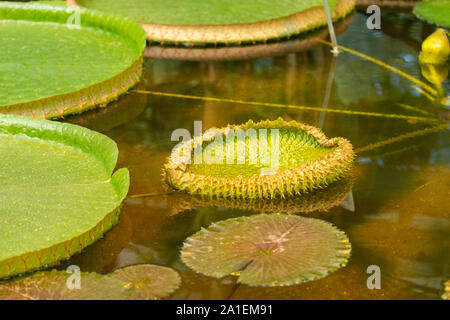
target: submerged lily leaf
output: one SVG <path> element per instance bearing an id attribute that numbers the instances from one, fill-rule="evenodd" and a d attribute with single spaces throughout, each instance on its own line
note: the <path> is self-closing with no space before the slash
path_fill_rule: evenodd
<path id="1" fill-rule="evenodd" d="M 35 118 L 53 118 L 80 112 L 111 101 L 137 83 L 142 72 L 142 58 L 145 45 L 145 33 L 138 24 L 127 19 L 84 9 L 70 9 L 56 5 L 35 3 L 30 4 L 10 3 L 2 1 L 0 7 L 0 113 L 24 115 Z"/>
<path id="2" fill-rule="evenodd" d="M 237 275 L 239 283 L 257 286 L 276 286 L 291 285 L 324 277 L 347 263 L 351 250 L 351 246 L 345 234 L 328 223 L 317 219 L 305 218 L 292 215 L 261 214 L 253 216 L 230 219 L 213 224 L 209 227 L 198 232 L 185 241 L 181 254 L 182 261 L 188 266 L 199 273 L 218 278 L 230 275 Z"/>
<path id="3" fill-rule="evenodd" d="M 49 121 L 2 115 L 0 119 L 0 180 L 2 184 L 0 191 L 0 278 L 11 276 L 49 265 L 69 257 L 97 240 L 118 221 L 121 203 L 128 191 L 129 183 L 129 174 L 127 169 L 120 169 L 113 174 L 118 154 L 117 146 L 112 140 L 103 135 L 78 126 Z"/>
<path id="4" fill-rule="evenodd" d="M 129 299 L 134 288 L 127 287 L 125 282 L 115 278 L 101 275 L 94 273 L 80 273 L 79 289 L 75 288 L 76 283 L 74 275 L 63 271 L 52 270 L 47 272 L 40 272 L 33 275 L 10 282 L 0 283 L 0 300 L 97 300 L 118 300 Z M 70 290 L 68 284 L 72 286 Z"/>
<path id="5" fill-rule="evenodd" d="M 111 273 L 110 276 L 121 280 L 127 283 L 134 288 L 134 289 L 131 299 L 136 300 L 154 300 L 166 297 L 175 291 L 180 285 L 181 279 L 177 272 L 170 268 L 156 265 L 143 264 L 141 265 L 135 265 L 118 269 Z"/>
<path id="6" fill-rule="evenodd" d="M 201 44 L 219 43 L 227 44 L 262 41 L 270 39 L 278 39 L 326 25 L 326 19 L 322 0 L 281 0 L 277 1 L 267 0 L 226 0 L 211 0 L 207 1 L 201 0 L 173 0 L 169 2 L 162 0 L 129 0 L 125 1 L 93 0 L 70 0 L 68 3 L 124 15 L 141 23 L 147 33 L 147 38 L 151 41 L 163 43 L 178 43 Z M 351 12 L 355 5 L 355 0 L 328 0 L 333 18 L 338 19 Z"/>
<path id="7" fill-rule="evenodd" d="M 165 180 L 174 189 L 196 195 L 229 198 L 271 198 L 293 196 L 324 188 L 329 184 L 342 178 L 351 167 L 354 155 L 351 143 L 342 137 L 329 139 L 317 128 L 292 121 L 288 123 L 280 119 L 274 121 L 248 122 L 242 125 L 233 125 L 212 131 L 208 130 L 204 135 L 185 142 L 175 148 L 164 168 Z M 203 152 L 203 159 L 200 164 L 196 159 L 199 146 Z M 236 139 L 239 135 L 246 138 Z"/>
<path id="8" fill-rule="evenodd" d="M 102 275 L 95 273 L 80 272 L 78 275 L 74 272 L 70 273 L 55 270 L 37 273 L 30 276 L 6 282 L 0 283 L 0 300 L 6 299 L 15 300 L 91 300 L 95 299 L 116 300 L 153 300 L 162 298 L 171 294 L 179 287 L 181 280 L 177 272 L 169 268 L 155 265 L 144 264 L 131 266 L 119 269 L 108 275 Z M 79 274 L 79 284 L 76 279 Z"/>

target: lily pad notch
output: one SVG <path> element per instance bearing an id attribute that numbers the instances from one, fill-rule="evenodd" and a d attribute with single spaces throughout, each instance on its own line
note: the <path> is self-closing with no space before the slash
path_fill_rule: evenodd
<path id="1" fill-rule="evenodd" d="M 260 162 L 252 165 L 249 160 L 251 152 L 249 146 L 250 140 L 246 140 L 245 163 L 241 164 L 222 164 L 218 163 L 208 164 L 204 163 L 196 164 L 192 155 L 199 145 L 204 151 L 207 146 L 215 141 L 217 134 L 206 134 L 184 142 L 172 153 L 164 167 L 164 179 L 169 186 L 176 190 L 195 195 L 222 198 L 235 198 L 248 199 L 261 198 L 270 199 L 279 197 L 283 198 L 298 195 L 325 188 L 331 183 L 341 179 L 352 167 L 354 156 L 353 148 L 350 142 L 346 139 L 339 137 L 328 139 L 320 129 L 294 121 L 289 122 L 280 119 L 273 121 L 268 120 L 255 123 L 251 120 L 242 125 L 232 125 L 218 130 L 226 147 L 228 134 L 239 130 L 246 132 L 253 128 L 257 133 L 260 128 L 268 132 L 274 129 L 279 130 L 279 146 L 278 157 L 279 167 L 277 173 L 261 175 L 261 170 L 267 166 Z M 255 135 L 253 139 L 257 140 L 258 148 L 262 148 L 260 137 Z M 237 139 L 233 139 L 233 150 L 238 150 Z M 190 152 L 191 158 L 185 156 Z"/>
<path id="2" fill-rule="evenodd" d="M 2 164 L 0 198 L 2 205 L 0 209 L 0 278 L 10 277 L 54 264 L 73 255 L 100 238 L 118 222 L 122 202 L 127 194 L 129 186 L 129 171 L 124 168 L 113 173 L 117 161 L 118 151 L 116 144 L 106 136 L 84 128 L 73 125 L 44 120 L 39 120 L 7 115 L 0 115 L 0 160 Z"/>
<path id="3" fill-rule="evenodd" d="M 0 77 L 0 113 L 20 115 L 36 118 L 58 118 L 71 114 L 79 113 L 101 105 L 105 105 L 127 91 L 139 81 L 142 73 L 143 54 L 146 44 L 145 33 L 139 24 L 122 17 L 90 10 L 35 3 L 29 4 L 0 2 L 0 44 L 2 48 L 0 65 L 6 73 L 6 77 Z M 7 37 L 14 32 L 15 37 Z"/>
<path id="4" fill-rule="evenodd" d="M 220 0 L 211 1 L 197 0 L 192 0 L 187 3 L 182 0 L 173 1 L 169 7 L 163 0 L 145 0 L 123 1 L 123 4 L 116 1 L 114 5 L 107 1 L 89 0 L 66 0 L 68 5 L 76 5 L 123 14 L 140 23 L 146 32 L 148 41 L 165 45 L 185 45 L 189 46 L 222 45 L 241 45 L 261 43 L 272 40 L 286 39 L 299 34 L 327 25 L 327 21 L 322 0 L 307 0 L 297 1 L 239 0 L 227 1 L 226 5 Z M 331 17 L 335 22 L 353 11 L 355 6 L 356 0 L 329 0 L 332 12 Z"/>

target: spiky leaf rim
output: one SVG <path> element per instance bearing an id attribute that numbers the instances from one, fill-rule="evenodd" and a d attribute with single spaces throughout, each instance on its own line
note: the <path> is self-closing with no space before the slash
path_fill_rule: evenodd
<path id="1" fill-rule="evenodd" d="M 314 47 L 320 45 L 316 40 L 317 38 L 325 40 L 329 35 L 328 30 L 321 30 L 300 39 L 260 44 L 248 46 L 232 46 L 216 48 L 195 48 L 173 47 L 166 47 L 158 45 L 149 45 L 145 50 L 144 56 L 147 58 L 192 61 L 228 61 L 252 59 L 271 56 L 283 56 L 292 53 L 297 53 L 309 50 Z M 347 28 L 353 15 L 347 15 L 344 20 L 334 25 L 336 34 L 338 35 L 344 32 Z"/>
<path id="2" fill-rule="evenodd" d="M 262 42 L 274 39 L 280 39 L 284 38 L 316 29 L 327 24 L 324 9 L 321 5 L 288 16 L 254 23 L 242 23 L 215 25 L 183 25 L 159 24 L 144 22 L 139 22 L 146 32 L 148 41 L 158 43 L 162 45 L 185 44 L 192 46 L 199 45 L 239 45 L 249 42 L 253 43 Z M 338 0 L 332 15 L 333 20 L 336 21 L 341 18 L 352 12 L 356 4 L 356 0 Z M 79 5 L 76 0 L 66 0 L 67 5 Z"/>
<path id="3" fill-rule="evenodd" d="M 312 193 L 308 193 L 300 197 L 291 197 L 271 199 L 220 199 L 208 197 L 194 196 L 186 195 L 182 197 L 178 197 L 175 206 L 176 210 L 180 212 L 192 210 L 201 207 L 213 206 L 214 207 L 222 207 L 234 209 L 249 210 L 265 213 L 276 213 L 291 214 L 300 213 L 309 214 L 317 212 L 326 212 L 342 203 L 351 191 L 354 181 L 354 177 L 350 174 L 342 179 L 331 184 L 328 188 Z"/>
<path id="4" fill-rule="evenodd" d="M 242 125 L 231 125 L 217 130 L 226 136 L 229 130 L 268 129 L 292 129 L 302 131 L 314 137 L 319 144 L 329 147 L 335 147 L 333 151 L 318 159 L 304 163 L 296 168 L 280 170 L 272 175 L 254 176 L 247 178 L 241 176 L 231 177 L 215 177 L 186 172 L 187 164 L 180 158 L 169 157 L 164 167 L 163 177 L 167 184 L 176 190 L 195 195 L 223 198 L 240 198 L 244 199 L 261 198 L 271 199 L 279 197 L 283 198 L 298 195 L 326 187 L 331 183 L 338 180 L 348 172 L 352 165 L 354 157 L 353 147 L 347 139 L 339 137 L 328 139 L 320 129 L 294 121 L 289 122 L 279 119 L 274 121 L 268 120 L 255 123 L 251 120 Z M 179 149 L 192 151 L 197 146 L 214 139 L 214 134 L 203 135 L 184 142 Z"/>
<path id="5" fill-rule="evenodd" d="M 116 99 L 120 95 L 126 92 L 132 87 L 139 82 L 142 72 L 143 55 L 146 44 L 145 33 L 137 23 L 125 18 L 92 10 L 80 9 L 82 17 L 81 22 L 81 27 L 100 29 L 117 35 L 131 46 L 137 54 L 137 58 L 126 69 L 110 78 L 76 91 L 20 103 L 0 106 L 0 113 L 25 116 L 33 118 L 46 119 L 60 118 L 70 114 L 76 114 L 108 103 Z M 72 13 L 64 7 L 42 4 L 38 5 L 30 4 L 4 3 L 0 2 L 0 19 L 28 21 L 42 21 L 60 23 L 65 23 Z"/>

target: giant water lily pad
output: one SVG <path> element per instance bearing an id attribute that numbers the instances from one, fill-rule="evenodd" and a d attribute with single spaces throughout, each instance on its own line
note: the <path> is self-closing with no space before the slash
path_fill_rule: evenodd
<path id="1" fill-rule="evenodd" d="M 425 0 L 418 3 L 414 9 L 414 14 L 420 18 L 429 22 L 443 27 L 450 28 L 450 0 Z"/>
<path id="2" fill-rule="evenodd" d="M 0 2 L 0 113 L 25 115 L 36 118 L 52 118 L 80 112 L 112 100 L 138 82 L 142 71 L 142 57 L 145 46 L 145 33 L 138 24 L 127 19 L 83 9 L 35 3 L 31 4 L 11 3 Z"/>
<path id="3" fill-rule="evenodd" d="M 328 29 L 322 29 L 309 33 L 305 36 L 285 41 L 281 41 L 264 43 L 247 46 L 226 46 L 218 48 L 212 47 L 199 47 L 163 46 L 156 44 L 148 46 L 145 51 L 145 57 L 159 59 L 200 61 L 244 60 L 272 56 L 284 56 L 291 53 L 297 53 L 306 51 L 321 44 L 316 39 L 326 40 L 329 36 Z M 348 15 L 345 19 L 334 24 L 335 33 L 339 35 L 345 31 L 354 15 Z"/>
<path id="4" fill-rule="evenodd" d="M 350 255 L 351 247 L 346 235 L 330 224 L 321 220 L 309 218 L 304 218 L 293 215 L 261 214 L 248 217 L 243 217 L 230 219 L 213 224 L 209 227 L 198 232 L 185 241 L 181 254 L 182 261 L 188 266 L 197 272 L 213 277 L 219 278 L 229 275 L 239 275 L 238 282 L 250 285 L 273 286 L 291 285 L 324 277 L 330 273 L 345 265 Z"/>
<path id="5" fill-rule="evenodd" d="M 172 187 L 177 190 L 204 196 L 231 198 L 271 198 L 292 196 L 323 188 L 329 184 L 342 178 L 352 165 L 354 154 L 350 142 L 342 137 L 329 139 L 317 128 L 292 121 L 288 123 L 280 119 L 275 121 L 248 122 L 242 125 L 230 125 L 224 128 L 205 131 L 203 135 L 182 143 L 175 147 L 164 168 L 165 180 Z"/>
<path id="6" fill-rule="evenodd" d="M 169 1 L 159 0 L 117 0 L 113 1 L 105 0 L 68 0 L 67 4 L 76 4 L 87 7 L 125 15 L 141 23 L 147 33 L 147 38 L 151 41 L 162 43 L 183 43 L 192 45 L 217 44 L 238 44 L 284 38 L 322 26 L 326 25 L 326 19 L 322 0 L 281 0 L 277 1 L 267 0 L 191 0 L 187 2 L 183 0 L 173 0 Z M 352 11 L 355 5 L 355 0 L 329 0 L 330 10 L 333 14 L 334 19 L 340 18 Z"/>
<path id="7" fill-rule="evenodd" d="M 69 257 L 98 239 L 118 221 L 121 203 L 128 191 L 129 183 L 129 174 L 127 169 L 121 169 L 112 174 L 117 160 L 118 152 L 116 144 L 106 136 L 77 126 L 42 120 L 33 120 L 28 118 L 2 115 L 0 119 L 0 180 L 2 184 L 0 193 L 0 278 L 11 276 L 48 265 Z"/>

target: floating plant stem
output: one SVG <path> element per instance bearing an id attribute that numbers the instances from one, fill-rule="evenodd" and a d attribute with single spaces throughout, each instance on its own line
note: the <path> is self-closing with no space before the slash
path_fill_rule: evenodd
<path id="1" fill-rule="evenodd" d="M 138 198 L 149 197 L 153 197 L 167 195 L 176 194 L 176 192 L 155 192 L 153 193 L 146 193 L 140 194 L 128 195 L 127 198 Z"/>
<path id="2" fill-rule="evenodd" d="M 155 91 L 143 90 L 133 90 L 133 92 L 137 92 L 142 94 L 146 94 L 176 98 L 219 102 L 261 106 L 279 108 L 286 108 L 304 110 L 308 110 L 318 112 L 322 112 L 325 110 L 320 107 L 314 107 L 298 105 L 291 105 L 275 103 L 260 102 L 240 100 L 231 99 L 188 95 Z M 389 118 L 423 122 L 439 122 L 437 119 L 429 117 L 407 116 L 409 115 L 393 114 L 379 113 L 359 111 L 335 109 L 326 108 L 327 112 L 350 115 L 355 115 L 373 117 Z"/>
<path id="3" fill-rule="evenodd" d="M 398 142 L 411 138 L 424 135 L 435 132 L 438 132 L 449 128 L 449 124 L 442 124 L 442 125 L 415 131 L 392 138 L 387 139 L 379 142 L 368 145 L 364 147 L 356 148 L 355 153 L 359 154 L 364 152 L 373 150 L 377 148 L 397 142 Z"/>
<path id="4" fill-rule="evenodd" d="M 364 59 L 372 62 L 386 69 L 396 73 L 414 83 L 420 86 L 426 90 L 432 95 L 437 96 L 438 92 L 433 88 L 424 82 L 419 80 L 408 74 L 377 59 L 364 54 L 352 49 L 339 45 L 338 48 L 349 53 L 356 55 Z M 328 42 L 328 41 L 316 38 L 316 41 L 327 45 L 332 46 L 332 43 Z"/>
<path id="5" fill-rule="evenodd" d="M 417 107 L 412 106 L 402 103 L 395 104 L 407 110 L 415 111 L 415 112 L 423 114 L 429 116 L 434 116 L 432 112 L 425 110 L 422 109 Z"/>

